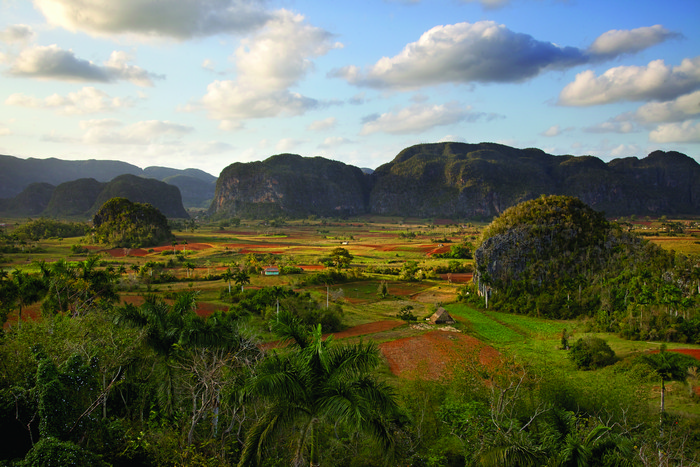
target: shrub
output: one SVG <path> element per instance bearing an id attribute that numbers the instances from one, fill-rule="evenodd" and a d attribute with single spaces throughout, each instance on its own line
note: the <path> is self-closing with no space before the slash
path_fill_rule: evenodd
<path id="1" fill-rule="evenodd" d="M 590 337 L 581 338 L 576 341 L 571 348 L 570 353 L 570 357 L 579 369 L 597 369 L 614 363 L 616 359 L 615 353 L 603 339 L 596 337 L 588 336 Z"/>

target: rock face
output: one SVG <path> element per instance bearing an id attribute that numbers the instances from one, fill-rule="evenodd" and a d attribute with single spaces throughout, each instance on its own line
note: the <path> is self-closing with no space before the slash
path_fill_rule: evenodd
<path id="1" fill-rule="evenodd" d="M 376 180 L 370 198 L 370 211 L 379 214 L 407 215 L 410 211 L 419 216 L 472 217 L 492 217 L 521 202 L 545 195 L 557 194 L 577 197 L 593 208 L 611 215 L 700 214 L 700 165 L 693 159 L 681 153 L 656 151 L 644 159 L 630 158 L 614 160 L 608 163 L 592 156 L 552 156 L 538 149 L 517 149 L 491 143 L 472 144 L 454 143 L 439 143 L 415 146 L 402 151 L 393 161 L 378 168 L 374 173 Z"/>
<path id="2" fill-rule="evenodd" d="M 301 217 L 310 215 L 333 216 L 358 215 L 366 213 L 370 179 L 359 168 L 319 157 L 305 158 L 298 155 L 281 154 L 262 161 L 247 163 L 234 163 L 223 170 L 218 180 L 214 199 L 209 209 L 210 214 L 223 217 L 272 217 L 282 215 Z"/>
<path id="3" fill-rule="evenodd" d="M 694 159 L 679 153 L 657 151 L 642 159 L 632 158 L 614 160 L 608 163 L 591 156 L 550 155 L 538 149 L 519 149 L 497 144 L 435 143 L 409 147 L 397 155 L 394 160 L 377 168 L 373 173 L 321 158 L 307 158 L 286 154 L 272 157 L 262 162 L 236 163 L 225 169 L 219 178 L 214 201 L 208 212 L 216 216 L 244 216 L 261 217 L 285 214 L 290 216 L 372 214 L 417 217 L 477 218 L 488 219 L 497 216 L 510 207 L 543 195 L 564 195 L 577 197 L 596 210 L 612 215 L 649 215 L 700 214 L 700 166 Z"/>

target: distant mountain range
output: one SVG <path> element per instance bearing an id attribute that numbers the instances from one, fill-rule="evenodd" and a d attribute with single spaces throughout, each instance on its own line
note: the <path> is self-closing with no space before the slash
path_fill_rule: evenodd
<path id="1" fill-rule="evenodd" d="M 49 184 L 55 187 L 66 182 L 71 182 L 81 179 L 93 179 L 97 182 L 109 182 L 121 175 L 128 174 L 164 182 L 179 188 L 182 196 L 182 202 L 185 207 L 207 208 L 213 197 L 217 177 L 198 169 L 191 168 L 182 170 L 163 167 L 149 167 L 145 169 L 120 161 L 89 160 L 83 161 L 70 161 L 53 158 L 45 159 L 23 159 L 11 156 L 0 155 L 0 198 L 4 198 L 3 203 L 8 205 L 8 199 L 17 196 L 33 183 Z"/>
<path id="2" fill-rule="evenodd" d="M 519 149 L 493 143 L 466 144 L 445 142 L 412 146 L 403 150 L 390 162 L 373 171 L 322 158 L 287 154 L 275 155 L 263 161 L 230 164 L 217 178 L 198 169 L 179 170 L 162 167 L 141 168 L 118 161 L 65 161 L 57 159 L 23 159 L 0 155 L 0 199 L 0 213 L 6 215 L 68 217 L 90 216 L 108 197 L 121 196 L 134 201 L 151 203 L 169 217 L 186 217 L 183 207 L 207 208 L 212 218 L 242 217 L 265 218 L 275 217 L 340 216 L 375 214 L 407 217 L 468 219 L 475 218 L 489 219 L 513 205 L 544 195 L 558 194 L 578 197 L 593 208 L 609 215 L 700 215 L 700 163 L 679 152 L 656 151 L 641 159 L 633 157 L 613 160 L 607 163 L 593 156 L 552 155 L 535 148 Z"/>

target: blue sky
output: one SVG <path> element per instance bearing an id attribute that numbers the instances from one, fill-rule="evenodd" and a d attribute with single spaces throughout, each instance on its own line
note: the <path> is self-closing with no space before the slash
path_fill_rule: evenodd
<path id="1" fill-rule="evenodd" d="M 259 160 L 284 152 L 327 158 L 374 169 L 413 144 L 442 141 L 496 142 L 516 147 L 538 147 L 552 154 L 595 155 L 606 161 L 621 157 L 643 157 L 656 149 L 680 151 L 698 160 L 700 143 L 700 5 L 696 0 L 392 0 L 323 1 L 173 0 L 0 0 L 0 153 L 19 157 L 122 160 L 138 166 L 196 167 L 215 175 L 231 163 Z"/>

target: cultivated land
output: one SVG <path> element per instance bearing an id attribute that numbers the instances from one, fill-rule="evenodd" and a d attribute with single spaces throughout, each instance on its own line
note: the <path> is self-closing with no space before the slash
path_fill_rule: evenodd
<path id="1" fill-rule="evenodd" d="M 377 342 L 386 362 L 384 377 L 398 386 L 415 379 L 439 380 L 459 374 L 460 368 L 476 365 L 493 368 L 510 358 L 535 367 L 542 374 L 566 374 L 591 388 L 613 384 L 618 376 L 612 368 L 589 372 L 577 371 L 565 352 L 559 349 L 562 331 L 567 328 L 571 342 L 587 334 L 588 325 L 582 321 L 553 321 L 474 308 L 457 302 L 458 289 L 471 280 L 470 273 L 428 273 L 437 266 L 447 266 L 451 260 L 434 258 L 434 254 L 449 252 L 450 246 L 464 241 L 477 243 L 482 225 L 437 219 L 429 220 L 366 217 L 351 220 L 249 221 L 236 226 L 198 224 L 194 230 L 175 230 L 176 242 L 149 249 L 106 249 L 88 243 L 89 255 L 100 255 L 100 267 L 120 269 L 120 294 L 122 303 L 142 303 L 144 294 L 195 290 L 199 292 L 197 313 L 204 315 L 230 308 L 224 296 L 229 284 L 219 277 L 227 268 L 255 262 L 261 266 L 296 266 L 303 273 L 276 276 L 252 275 L 245 288 L 284 286 L 309 292 L 323 306 L 336 303 L 342 307 L 344 330 L 336 333 L 335 339 L 372 340 Z M 71 255 L 71 248 L 80 238 L 40 240 L 26 247 L 36 247 L 32 253 L 6 254 L 0 265 L 6 272 L 17 268 L 30 272 L 38 272 L 37 261 L 52 262 L 62 258 L 72 261 L 83 261 L 88 255 Z M 663 221 L 631 222 L 632 228 L 648 235 L 650 240 L 666 248 L 689 254 L 700 254 L 700 233 L 690 229 L 694 221 L 679 221 L 686 226 L 685 233 L 669 235 Z M 316 273 L 332 269 L 322 263 L 337 246 L 347 249 L 354 258 L 348 270 L 349 281 L 325 285 L 303 285 L 306 279 Z M 697 398 L 680 383 L 669 383 L 667 397 L 667 409 L 700 416 Z M 627 341 L 611 334 L 595 334 L 606 339 L 620 359 L 658 349 L 660 342 Z M 146 267 L 160 262 L 176 281 L 150 284 L 143 272 L 137 273 L 133 266 Z M 399 269 L 408 261 L 415 261 L 419 270 L 427 272 L 422 280 L 406 281 L 389 272 L 389 268 Z M 457 321 L 452 325 L 428 325 L 425 320 L 442 304 Z M 262 345 L 273 340 L 261 318 L 251 316 L 248 323 Z M 700 345 L 670 344 L 669 349 L 700 356 Z M 651 382 L 642 390 L 652 404 L 656 402 L 660 388 L 658 382 Z M 397 318 L 399 310 L 410 305 L 417 321 L 409 324 Z M 40 319 L 39 306 L 26 308 L 23 316 Z M 383 299 L 377 294 L 382 281 L 387 283 L 388 295 Z M 689 378 L 690 388 L 700 393 L 700 380 Z M 17 325 L 17 316 L 11 315 L 5 327 Z M 5 221 L 10 234 L 14 221 Z M 472 260 L 458 260 L 469 265 Z"/>

